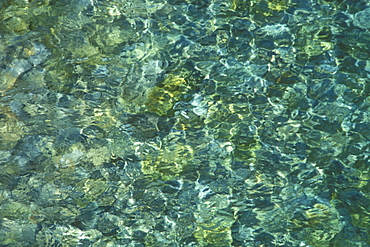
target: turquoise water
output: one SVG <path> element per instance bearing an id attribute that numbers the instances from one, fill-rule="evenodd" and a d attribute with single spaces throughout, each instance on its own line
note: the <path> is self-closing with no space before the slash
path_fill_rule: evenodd
<path id="1" fill-rule="evenodd" d="M 143 1 L 66 0 L 12 1 L 3 0 L 0 4 L 0 192 L 0 246 L 257 246 L 370 246 L 369 176 L 370 130 L 369 117 L 370 39 L 369 26 L 370 7 L 367 1 L 231 0 Z"/>

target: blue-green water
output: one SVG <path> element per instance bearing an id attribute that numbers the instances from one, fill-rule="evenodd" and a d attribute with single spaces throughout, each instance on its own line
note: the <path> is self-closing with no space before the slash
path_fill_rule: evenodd
<path id="1" fill-rule="evenodd" d="M 370 141 L 369 107 L 370 103 L 370 7 L 367 1 L 325 0 L 228 0 L 147 1 L 53 0 L 2 0 L 0 4 L 0 218 L 0 246 L 217 246 L 292 246 L 370 246 L 370 220 L 369 167 Z"/>

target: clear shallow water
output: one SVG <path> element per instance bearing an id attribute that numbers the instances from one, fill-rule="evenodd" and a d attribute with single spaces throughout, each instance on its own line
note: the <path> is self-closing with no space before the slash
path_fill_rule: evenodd
<path id="1" fill-rule="evenodd" d="M 369 241 L 369 103 L 369 33 L 367 21 L 368 6 L 365 1 L 179 1 L 165 3 L 158 1 L 46 1 L 5 1 L 1 3 L 0 144 L 1 227 L 0 242 L 2 246 L 156 246 L 369 246 Z"/>

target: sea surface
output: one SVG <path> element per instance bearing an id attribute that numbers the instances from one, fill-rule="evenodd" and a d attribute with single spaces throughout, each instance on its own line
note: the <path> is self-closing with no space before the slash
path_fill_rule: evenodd
<path id="1" fill-rule="evenodd" d="M 370 247 L 370 2 L 365 0 L 6 0 L 0 0 L 0 247 L 115 247 L 226 247 L 230 246 L 253 247 Z"/>

